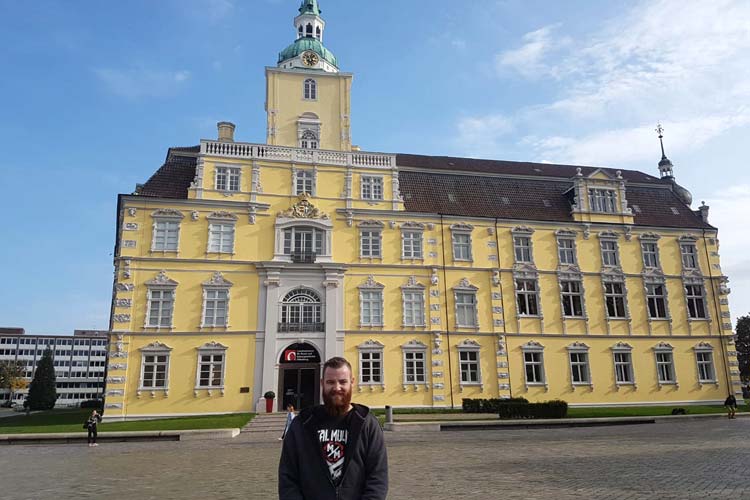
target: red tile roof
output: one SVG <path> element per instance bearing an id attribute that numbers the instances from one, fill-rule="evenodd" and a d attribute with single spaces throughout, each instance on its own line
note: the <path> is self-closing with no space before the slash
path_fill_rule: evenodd
<path id="1" fill-rule="evenodd" d="M 399 154 L 396 163 L 401 169 L 399 173 L 400 189 L 407 211 L 413 212 L 472 217 L 482 217 L 536 221 L 573 222 L 568 191 L 573 185 L 567 180 L 575 176 L 579 167 L 583 175 L 590 175 L 598 167 L 547 164 Z M 622 179 L 628 181 L 627 196 L 629 206 L 634 212 L 636 225 L 701 229 L 713 227 L 703 221 L 699 214 L 688 207 L 669 189 L 665 187 L 666 181 L 638 171 L 621 170 Z M 169 149 L 165 162 L 142 187 L 139 192 L 140 196 L 186 199 L 189 187 L 194 178 L 199 146 Z M 617 169 L 601 168 L 615 178 Z"/>

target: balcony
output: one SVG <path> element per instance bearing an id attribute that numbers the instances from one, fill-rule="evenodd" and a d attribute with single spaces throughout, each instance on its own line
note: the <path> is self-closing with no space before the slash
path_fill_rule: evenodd
<path id="1" fill-rule="evenodd" d="M 292 262 L 295 263 L 310 264 L 315 263 L 316 257 L 316 253 L 309 251 L 301 251 L 297 252 L 292 252 L 290 255 Z"/>
<path id="2" fill-rule="evenodd" d="M 325 322 L 301 323 L 283 323 L 279 322 L 277 330 L 280 333 L 298 333 L 321 332 L 325 332 Z"/>
<path id="3" fill-rule="evenodd" d="M 296 148 L 258 144 L 231 142 L 222 142 L 215 140 L 201 140 L 201 148 L 200 153 L 204 155 L 231 158 L 240 158 L 256 160 L 279 161 L 307 164 L 318 164 L 390 169 L 396 166 L 396 155 L 391 154 L 360 152 L 350 152 Z"/>

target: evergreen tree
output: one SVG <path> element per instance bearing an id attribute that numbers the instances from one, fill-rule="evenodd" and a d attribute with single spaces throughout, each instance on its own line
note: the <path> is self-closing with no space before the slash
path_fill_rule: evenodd
<path id="1" fill-rule="evenodd" d="M 27 400 L 29 410 L 49 410 L 53 408 L 58 396 L 56 390 L 56 377 L 54 369 L 51 350 L 48 348 L 44 353 L 41 359 L 38 363 L 33 379 L 30 385 Z"/>
<path id="2" fill-rule="evenodd" d="M 738 355 L 739 366 L 741 378 L 744 382 L 750 380 L 750 315 L 746 315 L 737 319 L 736 326 L 736 348 Z"/>

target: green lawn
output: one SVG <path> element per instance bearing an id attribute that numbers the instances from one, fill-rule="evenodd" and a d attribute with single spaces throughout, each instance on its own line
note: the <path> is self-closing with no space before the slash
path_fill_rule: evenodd
<path id="1" fill-rule="evenodd" d="M 35 413 L 28 416 L 21 414 L 12 417 L 0 418 L 0 434 L 41 433 L 86 432 L 81 426 L 92 411 L 88 409 L 74 409 L 70 410 L 54 410 L 45 412 Z M 103 423 L 99 425 L 99 432 L 116 431 L 147 431 L 170 430 L 241 428 L 255 415 L 250 413 L 238 414 L 197 417 L 189 417 L 153 420 Z"/>
<path id="2" fill-rule="evenodd" d="M 637 407 L 604 407 L 582 408 L 568 408 L 568 418 L 620 417 L 641 416 L 654 416 L 671 415 L 672 409 L 677 407 L 684 408 L 688 414 L 703 414 L 726 413 L 726 409 L 722 406 L 663 406 L 659 407 L 647 406 L 641 406 Z M 746 405 L 738 407 L 738 413 L 750 411 Z"/>

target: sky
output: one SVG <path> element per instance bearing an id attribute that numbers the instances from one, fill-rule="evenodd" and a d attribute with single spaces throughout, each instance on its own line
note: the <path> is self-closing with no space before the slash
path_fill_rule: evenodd
<path id="1" fill-rule="evenodd" d="M 723 273 L 730 277 L 732 318 L 750 313 L 750 237 L 745 218 L 750 212 L 749 140 L 750 136 L 750 1 L 632 0 L 623 2 L 504 0 L 319 0 L 326 25 L 324 44 L 337 55 L 342 71 L 354 73 L 352 124 L 353 142 L 368 151 L 478 157 L 495 159 L 579 164 L 639 170 L 658 176 L 659 146 L 654 128 L 660 122 L 665 130 L 665 146 L 678 182 L 693 193 L 693 210 L 704 200 L 710 207 L 709 222 L 718 227 Z M 3 182 L 0 206 L 4 227 L 0 237 L 0 326 L 17 326 L 37 334 L 70 334 L 75 329 L 107 329 L 113 274 L 117 193 L 130 193 L 162 164 L 168 147 L 197 145 L 201 138 L 216 138 L 216 121 L 234 121 L 237 141 L 261 143 L 265 141 L 264 66 L 275 66 L 278 53 L 296 38 L 292 22 L 300 0 L 93 0 L 24 2 L 0 0 L 0 178 Z"/>

